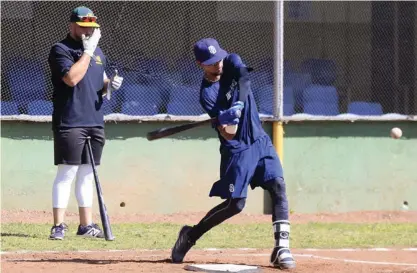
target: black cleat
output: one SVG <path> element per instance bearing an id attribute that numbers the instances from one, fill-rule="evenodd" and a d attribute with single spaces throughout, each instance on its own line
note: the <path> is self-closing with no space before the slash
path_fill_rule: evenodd
<path id="1" fill-rule="evenodd" d="M 187 253 L 195 243 L 195 242 L 190 241 L 189 237 L 188 236 L 188 232 L 193 228 L 190 226 L 184 225 L 186 226 L 183 226 L 179 233 L 178 238 L 172 250 L 171 257 L 172 262 L 175 263 L 181 263 Z"/>
<path id="2" fill-rule="evenodd" d="M 292 269 L 296 267 L 296 263 L 289 249 L 287 248 L 281 248 L 277 247 L 273 249 L 270 260 L 271 263 L 274 267 L 285 270 L 288 269 Z"/>

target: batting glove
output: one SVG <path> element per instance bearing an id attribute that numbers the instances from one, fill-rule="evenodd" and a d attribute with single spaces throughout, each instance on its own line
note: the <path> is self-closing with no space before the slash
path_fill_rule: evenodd
<path id="1" fill-rule="evenodd" d="M 241 110 L 244 108 L 244 103 L 241 101 L 235 101 L 237 102 L 233 103 L 230 109 L 232 108 L 236 109 Z"/>
<path id="2" fill-rule="evenodd" d="M 123 81 L 123 77 L 121 77 L 116 74 L 110 81 L 108 84 L 107 89 L 107 91 L 111 91 L 110 92 L 118 90 L 121 86 Z"/>
<path id="3" fill-rule="evenodd" d="M 244 106 L 243 107 L 243 102 L 237 101 L 232 106 L 232 107 L 227 110 L 223 111 L 220 111 L 220 113 L 218 117 L 219 124 L 224 125 L 228 125 L 235 124 L 239 123 L 239 119 L 241 115 L 241 112 Z"/>
<path id="4" fill-rule="evenodd" d="M 101 37 L 101 32 L 99 28 L 96 28 L 91 36 L 87 37 L 87 36 L 83 34 L 82 36 L 82 40 L 84 51 L 84 53 L 88 54 L 91 57 L 95 56 L 94 55 L 95 50 Z"/>

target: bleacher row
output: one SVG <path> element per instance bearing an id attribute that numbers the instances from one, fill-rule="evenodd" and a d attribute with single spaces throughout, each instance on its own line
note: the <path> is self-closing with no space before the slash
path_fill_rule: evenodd
<path id="1" fill-rule="evenodd" d="M 150 116 L 158 114 L 183 115 L 200 115 L 205 113 L 199 103 L 199 85 L 201 81 L 202 72 L 188 59 L 181 59 L 176 63 L 177 71 L 171 72 L 161 60 L 145 58 L 140 58 L 132 66 L 119 68 L 120 73 L 125 79 L 121 89 L 114 93 L 111 100 L 104 99 L 102 108 L 104 114 L 119 113 L 140 116 Z M 339 97 L 335 83 L 337 75 L 336 65 L 332 60 L 316 59 L 309 59 L 302 63 L 299 69 L 292 67 L 290 62 L 284 62 L 284 115 L 289 116 L 298 113 L 304 113 L 313 115 L 334 116 L 340 114 Z M 23 59 L 16 59 L 6 72 L 6 81 L 8 85 L 9 99 L 1 102 L 1 115 L 17 115 L 21 114 L 36 115 L 52 115 L 52 103 L 49 98 L 52 88 L 46 72 L 41 69 L 42 65 L 36 61 Z M 273 60 L 264 60 L 252 74 L 252 88 L 261 114 L 271 115 L 273 110 Z M 353 101 L 348 104 L 347 113 L 362 115 L 383 115 L 382 104 L 362 101 Z M 110 68 L 107 72 L 110 76 L 113 73 Z"/>

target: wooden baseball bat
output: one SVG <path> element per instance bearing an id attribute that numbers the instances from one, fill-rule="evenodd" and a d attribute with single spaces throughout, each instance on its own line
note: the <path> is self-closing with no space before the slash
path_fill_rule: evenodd
<path id="1" fill-rule="evenodd" d="M 166 127 L 156 130 L 147 133 L 147 138 L 149 141 L 156 140 L 162 138 L 179 133 L 180 132 L 188 130 L 208 123 L 216 119 L 218 117 L 214 117 L 206 120 L 195 122 L 185 124 L 171 127 Z"/>

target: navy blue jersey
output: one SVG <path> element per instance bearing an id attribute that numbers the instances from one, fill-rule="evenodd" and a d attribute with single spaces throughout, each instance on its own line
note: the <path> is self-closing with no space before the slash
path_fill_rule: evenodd
<path id="1" fill-rule="evenodd" d="M 220 111 L 227 110 L 235 102 L 239 100 L 239 86 L 238 82 L 239 78 L 238 68 L 246 67 L 238 54 L 230 54 L 223 60 L 223 73 L 219 81 L 213 82 L 203 79 L 200 92 L 200 104 L 210 117 L 214 117 L 218 116 Z M 246 99 L 238 126 L 238 130 L 234 138 L 230 141 L 223 138 L 215 125 L 221 145 L 220 149 L 221 153 L 226 152 L 235 153 L 246 149 L 257 140 L 266 134 L 262 127 L 254 97 L 251 91 Z"/>
<path id="2" fill-rule="evenodd" d="M 102 96 L 102 90 L 104 86 L 103 76 L 106 64 L 106 58 L 101 50 L 98 46 L 94 53 L 94 57 L 91 59 L 89 67 L 84 77 L 76 86 L 72 87 L 65 84 L 63 78 L 73 65 L 79 60 L 83 53 L 83 47 L 81 42 L 75 40 L 69 35 L 63 40 L 53 45 L 50 51 L 48 62 L 52 73 L 53 95 L 53 105 L 52 126 L 53 130 L 61 128 L 86 127 L 95 127 L 104 128 L 104 122 L 103 114 L 101 107 L 103 101 Z"/>

